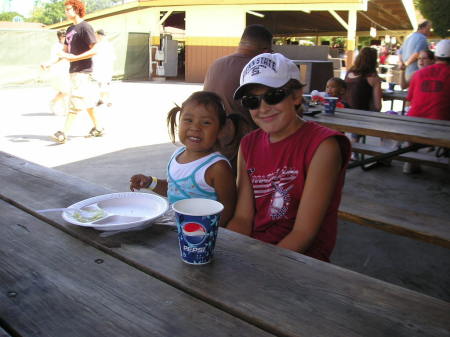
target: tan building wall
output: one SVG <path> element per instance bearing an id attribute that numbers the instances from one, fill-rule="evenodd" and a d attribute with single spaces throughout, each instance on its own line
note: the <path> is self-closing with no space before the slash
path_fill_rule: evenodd
<path id="1" fill-rule="evenodd" d="M 241 36 L 246 24 L 245 19 L 246 14 L 245 9 L 241 6 L 198 6 L 190 7 L 186 12 L 186 35 L 185 66 L 186 64 L 185 78 L 186 82 L 191 82 L 202 83 L 208 68 L 213 61 L 218 58 L 231 53 L 235 51 L 238 45 Z"/>
<path id="2" fill-rule="evenodd" d="M 143 9 L 117 15 L 88 19 L 89 22 L 95 30 L 102 29 L 106 32 L 135 32 L 150 33 L 153 35 L 159 35 L 159 9 L 148 8 L 150 9 Z"/>

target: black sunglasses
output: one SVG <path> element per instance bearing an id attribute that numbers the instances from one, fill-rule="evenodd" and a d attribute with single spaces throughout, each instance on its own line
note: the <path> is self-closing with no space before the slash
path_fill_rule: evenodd
<path id="1" fill-rule="evenodd" d="M 287 89 L 272 89 L 261 95 L 246 95 L 241 98 L 241 103 L 244 108 L 251 109 L 257 109 L 260 105 L 263 98 L 268 105 L 274 105 L 279 103 L 283 100 L 290 95 L 291 91 Z"/>

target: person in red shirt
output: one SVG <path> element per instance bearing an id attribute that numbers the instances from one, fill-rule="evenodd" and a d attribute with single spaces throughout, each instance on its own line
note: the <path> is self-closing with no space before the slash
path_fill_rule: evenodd
<path id="1" fill-rule="evenodd" d="M 408 92 L 407 101 L 411 102 L 407 116 L 420 117 L 441 120 L 450 120 L 450 40 L 442 40 L 437 44 L 435 52 L 435 64 L 426 67 L 416 72 L 412 78 Z M 415 163 L 405 163 L 403 167 L 403 173 L 408 174 L 421 172 L 420 165 Z"/>
<path id="2" fill-rule="evenodd" d="M 302 87 L 299 69 L 292 61 L 279 54 L 264 53 L 253 58 L 244 68 L 241 74 L 240 85 L 234 95 L 234 99 L 240 99 L 242 105 L 249 110 L 252 119 L 260 128 L 246 135 L 241 142 L 238 154 L 238 200 L 235 212 L 226 228 L 248 236 L 328 262 L 335 244 L 337 231 L 337 213 L 344 181 L 345 171 L 350 153 L 350 143 L 346 136 L 339 132 L 305 120 L 298 116 L 296 107 L 302 102 Z"/>
<path id="3" fill-rule="evenodd" d="M 407 100 L 410 101 L 410 108 L 407 115 L 410 116 L 442 120 L 450 120 L 450 40 L 442 40 L 437 44 L 435 54 L 436 59 L 435 64 L 424 68 L 416 72 L 412 78 L 408 92 Z"/>

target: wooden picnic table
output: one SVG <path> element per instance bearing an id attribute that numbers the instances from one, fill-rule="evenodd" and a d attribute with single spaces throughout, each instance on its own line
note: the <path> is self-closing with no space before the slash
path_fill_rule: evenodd
<path id="1" fill-rule="evenodd" d="M 66 222 L 57 214 L 37 214 L 36 209 L 66 207 L 78 201 L 113 191 L 75 177 L 0 152 L 0 291 L 0 327 L 13 336 L 198 336 L 400 336 L 448 336 L 450 329 L 450 303 L 409 290 L 243 236 L 225 229 L 220 229 L 213 262 L 204 266 L 189 266 L 180 259 L 175 226 L 155 224 L 145 230 L 124 232 L 104 238 L 94 229 L 75 226 Z"/>
<path id="2" fill-rule="evenodd" d="M 312 117 L 306 115 L 304 119 L 314 121 L 339 131 L 396 140 L 402 142 L 409 142 L 414 144 L 398 149 L 394 149 L 369 158 L 351 163 L 348 167 L 364 166 L 364 165 L 384 159 L 389 159 L 408 152 L 415 151 L 424 145 L 434 146 L 439 147 L 450 148 L 450 121 L 430 120 L 432 119 L 395 115 L 391 115 L 378 112 L 341 108 L 337 108 L 334 114 L 329 114 L 321 113 Z"/>
<path id="3" fill-rule="evenodd" d="M 383 113 L 353 109 L 337 108 L 334 115 L 322 113 L 312 117 L 304 116 L 306 120 L 314 121 L 334 129 L 344 132 L 348 132 L 377 137 L 397 140 L 402 141 L 450 148 L 450 121 L 433 120 L 424 118 L 394 115 L 390 115 Z"/>
<path id="4" fill-rule="evenodd" d="M 405 102 L 407 97 L 408 91 L 398 90 L 392 90 L 394 91 L 387 90 L 383 90 L 382 95 L 382 99 L 385 100 L 390 100 L 391 102 L 391 110 L 393 110 L 394 101 L 397 100 L 401 100 L 402 102 L 402 112 L 401 110 L 402 115 L 404 114 L 405 110 Z"/>
<path id="5" fill-rule="evenodd" d="M 387 114 L 369 111 L 341 108 L 337 108 L 334 116 L 321 113 L 312 117 L 304 116 L 306 120 L 314 121 L 334 129 L 344 132 L 349 132 L 358 134 L 441 147 L 450 148 L 450 121 L 447 121 Z M 450 224 L 449 219 L 445 219 L 428 214 L 423 214 L 413 210 L 397 208 L 392 205 L 387 205 L 377 200 L 369 200 L 344 193 L 339 210 L 339 217 L 359 224 L 373 227 L 397 234 L 402 235 L 450 248 Z M 358 143 L 353 145 L 354 150 L 363 153 L 370 153 L 373 157 L 349 163 L 349 168 L 360 166 L 365 169 L 365 165 L 376 162 L 382 159 L 400 159 L 399 156 L 404 156 L 403 160 L 436 165 L 445 169 L 449 168 L 450 160 L 420 153 L 412 152 L 416 146 L 410 146 L 399 149 L 395 148 L 389 149 Z"/>

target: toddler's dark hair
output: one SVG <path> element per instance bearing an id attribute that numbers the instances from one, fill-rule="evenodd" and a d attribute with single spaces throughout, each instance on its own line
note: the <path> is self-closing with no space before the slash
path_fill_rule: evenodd
<path id="1" fill-rule="evenodd" d="M 219 120 L 220 129 L 222 129 L 226 122 L 226 119 L 229 118 L 233 123 L 237 130 L 238 125 L 239 115 L 235 114 L 231 114 L 227 116 L 223 102 L 219 95 L 213 92 L 205 91 L 199 91 L 192 94 L 183 102 L 181 108 L 177 105 L 168 112 L 167 119 L 167 125 L 169 132 L 169 136 L 174 144 L 176 140 L 177 118 L 178 112 L 182 112 L 186 105 L 193 103 L 209 108 L 217 112 Z"/>
<path id="2" fill-rule="evenodd" d="M 333 81 L 338 87 L 343 89 L 347 89 L 347 85 L 345 81 L 342 79 L 338 77 L 333 77 L 328 80 L 329 81 Z"/>
<path id="3" fill-rule="evenodd" d="M 66 31 L 63 29 L 61 29 L 57 31 L 57 35 L 58 41 L 61 37 L 65 37 L 66 35 Z"/>

